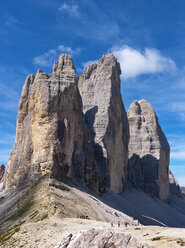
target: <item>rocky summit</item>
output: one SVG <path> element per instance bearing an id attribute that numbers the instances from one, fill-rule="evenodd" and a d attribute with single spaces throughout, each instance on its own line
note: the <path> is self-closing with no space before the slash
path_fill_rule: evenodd
<path id="1" fill-rule="evenodd" d="M 75 75 L 75 69 L 71 57 L 67 55 L 62 54 L 59 59 L 54 65 L 52 74 L 47 74 L 38 69 L 36 76 L 30 74 L 26 80 L 23 88 L 18 111 L 16 137 L 14 147 L 7 165 L 5 180 L 5 189 L 16 188 L 16 187 L 32 183 L 43 175 L 48 174 L 60 180 L 66 176 L 78 179 L 90 186 L 96 188 L 97 178 L 93 169 L 94 166 L 93 151 L 91 151 L 91 139 L 90 134 L 87 130 L 82 112 L 82 103 L 77 84 L 77 79 Z"/>
<path id="2" fill-rule="evenodd" d="M 76 76 L 75 69 L 72 59 L 69 55 L 61 54 L 58 61 L 54 63 L 52 73 L 48 74 L 38 69 L 36 75 L 31 74 L 27 77 L 23 88 L 18 111 L 16 137 L 14 147 L 7 164 L 3 182 L 5 190 L 15 189 L 22 186 L 29 185 L 46 175 L 61 181 L 67 179 L 75 180 L 98 192 L 105 192 L 106 186 L 117 193 L 123 192 L 130 182 L 134 187 L 139 188 L 163 200 L 167 200 L 170 194 L 169 181 L 169 159 L 170 149 L 166 138 L 158 122 L 158 118 L 149 102 L 145 100 L 136 101 L 132 103 L 127 114 L 125 110 L 120 91 L 120 64 L 112 54 L 105 54 L 98 62 L 88 66 L 80 76 Z M 170 190 L 174 192 L 174 186 L 171 186 Z"/>
<path id="3" fill-rule="evenodd" d="M 158 119 L 152 107 L 148 101 L 144 100 L 134 101 L 130 106 L 128 113 L 128 117 L 130 133 L 129 150 L 129 161 L 128 166 L 129 174 L 129 178 L 133 185 L 142 189 L 154 196 L 158 196 L 160 199 L 164 200 L 168 199 L 169 195 L 169 160 L 170 150 L 168 142 L 158 122 Z"/>
<path id="4" fill-rule="evenodd" d="M 120 65 L 112 54 L 108 54 L 102 57 L 97 64 L 87 67 L 79 78 L 75 74 L 75 70 L 72 59 L 69 55 L 62 54 L 57 62 L 54 63 L 52 74 L 48 74 L 38 70 L 36 75 L 31 74 L 27 78 L 23 88 L 18 111 L 16 137 L 13 149 L 7 165 L 4 187 L 8 189 L 19 187 L 34 182 L 43 175 L 48 174 L 57 179 L 61 180 L 65 177 L 72 178 L 78 180 L 99 192 L 103 192 L 105 187 L 110 187 L 114 192 L 122 192 L 127 179 L 128 136 L 128 123 L 126 114 L 120 92 Z"/>
<path id="5" fill-rule="evenodd" d="M 97 160 L 99 168 L 104 170 L 106 175 L 107 185 L 114 191 L 118 193 L 122 191 L 127 180 L 127 170 L 128 148 L 128 122 L 120 91 L 120 73 L 121 75 L 120 65 L 112 54 L 107 54 L 100 59 L 97 64 L 93 64 L 87 67 L 79 78 L 78 85 L 83 104 L 83 112 L 85 116 L 85 119 L 90 130 L 93 143 L 94 155 Z"/>
<path id="6" fill-rule="evenodd" d="M 16 136 L 14 146 L 6 167 L 0 165 L 0 247 L 6 248 L 13 247 L 39 248 L 54 247 L 77 247 L 81 248 L 90 247 L 95 248 L 100 247 L 177 247 L 185 245 L 184 232 L 182 228 L 180 233 L 178 227 L 185 227 L 185 202 L 177 181 L 169 169 L 169 161 L 170 149 L 166 138 L 159 124 L 157 116 L 149 102 L 145 100 L 134 101 L 126 114 L 120 91 L 120 65 L 116 58 L 111 54 L 104 55 L 98 62 L 88 66 L 80 76 L 76 75 L 75 68 L 71 57 L 65 54 L 61 54 L 58 61 L 54 63 L 51 75 L 38 69 L 36 75 L 31 74 L 27 77 L 23 88 L 18 110 Z M 168 227 L 174 227 L 172 232 Z"/>

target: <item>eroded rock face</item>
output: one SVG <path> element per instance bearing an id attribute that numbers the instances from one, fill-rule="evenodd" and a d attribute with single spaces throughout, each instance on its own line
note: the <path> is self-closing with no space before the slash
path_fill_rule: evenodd
<path id="1" fill-rule="evenodd" d="M 171 193 L 176 195 L 178 197 L 182 198 L 182 193 L 178 182 L 177 179 L 176 179 L 170 169 L 169 174 L 170 191 Z"/>
<path id="2" fill-rule="evenodd" d="M 122 100 L 120 90 L 120 65 L 112 54 L 107 54 L 100 59 L 97 64 L 93 64 L 87 67 L 79 78 L 78 85 L 83 104 L 83 113 L 84 113 L 86 122 L 90 130 L 92 139 L 93 139 L 94 154 L 97 160 L 101 173 L 106 174 L 106 183 L 114 192 L 122 192 L 127 176 L 126 172 L 127 170 L 128 144 L 128 123 L 126 114 Z"/>
<path id="3" fill-rule="evenodd" d="M 129 171 L 129 178 L 133 185 L 140 188 L 153 195 L 158 197 L 163 200 L 168 199 L 169 195 L 169 158 L 170 150 L 169 145 L 165 136 L 158 122 L 158 119 L 152 107 L 148 101 L 144 100 L 134 101 L 131 105 L 128 112 L 128 117 L 130 133 L 129 150 L 129 161 L 128 165 Z"/>
<path id="4" fill-rule="evenodd" d="M 47 74 L 38 69 L 36 76 L 30 74 L 26 80 L 23 88 L 18 111 L 16 137 L 14 147 L 8 162 L 6 171 L 5 184 L 6 189 L 17 187 L 34 181 L 38 178 L 45 174 L 49 174 L 60 180 L 63 176 L 73 177 L 80 180 L 93 187 L 97 188 L 95 172 L 93 168 L 94 159 L 93 158 L 93 151 L 91 148 L 91 138 L 84 121 L 81 98 L 78 90 L 74 66 L 70 56 L 62 54 L 59 59 L 54 65 L 52 74 Z"/>
<path id="5" fill-rule="evenodd" d="M 4 175 L 5 171 L 5 166 L 2 164 L 0 167 L 0 183 Z"/>
<path id="6" fill-rule="evenodd" d="M 130 234 L 129 233 L 117 232 L 113 231 L 113 230 L 97 228 L 94 228 L 89 230 L 73 234 L 69 234 L 67 237 L 62 240 L 60 244 L 57 248 L 66 248 L 64 247 L 73 248 L 82 248 L 86 247 L 91 248 L 100 247 L 104 247 L 125 248 L 150 248 L 154 247 L 147 244 L 142 244 L 135 238 Z"/>

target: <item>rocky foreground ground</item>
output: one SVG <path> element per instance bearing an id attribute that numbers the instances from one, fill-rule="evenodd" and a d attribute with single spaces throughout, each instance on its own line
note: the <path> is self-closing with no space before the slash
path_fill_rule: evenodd
<path id="1" fill-rule="evenodd" d="M 181 210 L 183 207 L 184 201 L 177 198 L 172 199 L 170 204 L 166 204 L 158 199 L 149 197 L 146 193 L 132 190 L 119 195 L 109 190 L 105 194 L 97 195 L 85 188 L 72 184 L 58 182 L 47 178 L 32 187 L 23 189 L 16 193 L 0 194 L 0 247 L 7 248 L 12 247 L 41 248 L 62 248 L 66 247 L 71 248 L 79 248 L 94 247 L 92 248 L 111 247 L 143 248 L 150 247 L 180 247 L 185 246 L 185 217 Z M 81 216 L 88 216 L 88 219 L 76 218 Z M 123 225 L 126 220 L 128 224 L 127 228 Z M 118 229 L 118 221 L 121 225 Z M 111 222 L 115 224 L 111 228 Z"/>
<path id="2" fill-rule="evenodd" d="M 51 218 L 34 223 L 24 224 L 5 243 L 1 243 L 1 247 L 7 248 L 11 247 L 48 248 L 62 248 L 66 247 L 71 248 L 77 247 L 80 248 L 91 247 L 95 248 L 108 247 L 132 248 L 161 247 L 165 248 L 170 247 L 172 248 L 185 246 L 185 229 L 181 228 L 173 228 L 154 226 L 132 226 L 124 227 L 122 224 L 120 228 L 117 227 L 117 222 L 112 228 L 109 222 L 103 222 L 92 220 L 86 220 L 75 218 L 67 218 L 61 219 L 55 218 Z"/>

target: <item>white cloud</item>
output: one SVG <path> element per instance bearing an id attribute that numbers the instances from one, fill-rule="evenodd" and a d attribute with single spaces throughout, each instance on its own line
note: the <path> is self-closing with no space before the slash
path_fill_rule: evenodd
<path id="1" fill-rule="evenodd" d="M 82 64 L 84 68 L 85 68 L 90 65 L 94 63 L 97 63 L 99 61 L 97 60 L 90 60 L 86 62 L 83 62 Z"/>
<path id="2" fill-rule="evenodd" d="M 60 45 L 59 44 L 58 49 L 60 52 L 65 52 L 73 56 L 74 55 L 79 54 L 81 50 L 80 48 L 76 48 L 74 51 L 72 48 L 63 46 L 64 45 Z"/>
<path id="3" fill-rule="evenodd" d="M 136 50 L 128 46 L 124 46 L 122 47 L 113 47 L 112 51 L 114 54 L 118 59 L 120 63 L 122 71 L 122 77 L 127 78 L 133 78 L 138 76 L 142 74 L 154 73 L 163 72 L 169 70 L 175 70 L 176 66 L 172 59 L 167 57 L 162 56 L 159 51 L 155 49 L 151 49 L 147 48 L 143 51 Z"/>
<path id="4" fill-rule="evenodd" d="M 185 186 L 185 176 L 183 177 L 177 177 L 178 182 L 180 186 Z"/>
<path id="5" fill-rule="evenodd" d="M 168 139 L 171 149 L 170 157 L 171 159 L 177 161 L 175 162 L 185 160 L 185 135 L 182 133 L 178 133 L 180 134 L 172 135 L 168 135 Z"/>
<path id="6" fill-rule="evenodd" d="M 61 52 L 66 53 L 73 56 L 80 53 L 81 49 L 80 48 L 76 48 L 74 51 L 71 47 L 66 47 L 62 45 L 60 45 L 55 49 L 51 49 L 43 54 L 34 58 L 33 61 L 34 64 L 39 65 L 44 67 L 48 67 L 52 66 L 52 65 L 56 59 L 57 60 L 59 55 Z"/>
<path id="7" fill-rule="evenodd" d="M 60 7 L 58 10 L 63 13 L 64 12 L 68 14 L 73 17 L 79 17 L 80 15 L 79 9 L 78 5 L 74 4 L 70 4 L 66 2 L 64 2 Z"/>
<path id="8" fill-rule="evenodd" d="M 185 160 L 185 146 L 183 151 L 179 151 L 171 152 L 170 156 L 172 159 Z"/>

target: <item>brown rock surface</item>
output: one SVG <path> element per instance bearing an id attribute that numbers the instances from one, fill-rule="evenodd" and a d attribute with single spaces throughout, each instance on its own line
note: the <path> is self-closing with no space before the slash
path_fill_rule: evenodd
<path id="1" fill-rule="evenodd" d="M 91 132 L 91 134 L 94 144 L 94 153 L 100 169 L 106 176 L 106 183 L 114 192 L 121 192 L 124 187 L 124 183 L 126 182 L 127 174 L 128 140 L 128 122 L 120 91 L 120 72 L 121 74 L 120 66 L 115 57 L 111 54 L 107 54 L 100 59 L 97 64 L 93 64 L 87 67 L 79 78 L 78 85 L 80 93 L 82 97 L 83 107 L 83 112 L 85 116 L 86 122 Z"/>
<path id="2" fill-rule="evenodd" d="M 31 183 L 43 175 L 48 173 L 60 180 L 64 176 L 73 177 L 82 181 L 91 186 L 96 188 L 96 182 L 92 180 L 93 176 L 93 152 L 91 152 L 90 136 L 84 122 L 84 118 L 82 112 L 82 104 L 77 85 L 74 66 L 70 56 L 62 54 L 59 59 L 54 65 L 53 74 L 47 74 L 38 69 L 36 76 L 30 74 L 26 80 L 23 88 L 18 111 L 16 137 L 14 147 L 7 165 L 5 181 L 5 188 L 7 189 Z"/>
<path id="3" fill-rule="evenodd" d="M 134 101 L 131 105 L 128 112 L 128 117 L 130 133 L 129 150 L 129 178 L 133 185 L 140 188 L 153 195 L 158 197 L 163 200 L 168 199 L 169 195 L 169 158 L 170 150 L 169 145 L 165 136 L 158 122 L 158 119 L 152 107 L 148 101 L 144 100 Z"/>

